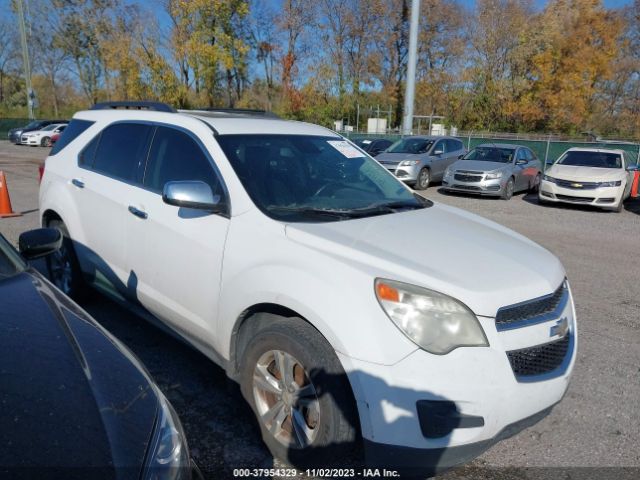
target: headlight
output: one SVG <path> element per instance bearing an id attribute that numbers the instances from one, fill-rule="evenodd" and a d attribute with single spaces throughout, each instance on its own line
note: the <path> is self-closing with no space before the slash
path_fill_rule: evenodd
<path id="1" fill-rule="evenodd" d="M 550 182 L 555 184 L 556 183 L 556 179 L 545 174 L 544 176 L 543 174 L 543 180 Z"/>
<path id="2" fill-rule="evenodd" d="M 621 186 L 621 180 L 617 181 L 601 182 L 597 185 L 600 187 L 614 187 Z"/>
<path id="3" fill-rule="evenodd" d="M 494 173 L 490 173 L 485 176 L 485 180 L 489 180 L 498 179 L 502 177 L 503 173 L 501 172 L 496 172 Z"/>
<path id="4" fill-rule="evenodd" d="M 450 177 L 453 173 L 453 172 L 448 166 L 445 171 L 444 176 L 448 177 L 449 175 Z"/>
<path id="5" fill-rule="evenodd" d="M 150 449 L 147 456 L 145 480 L 185 480 L 191 478 L 191 470 L 189 453 L 184 432 L 180 422 L 173 408 L 162 393 L 158 391 L 159 410 Z"/>
<path id="6" fill-rule="evenodd" d="M 400 162 L 399 166 L 411 166 L 420 163 L 420 161 L 418 160 L 407 160 Z"/>
<path id="7" fill-rule="evenodd" d="M 488 341 L 474 313 L 462 303 L 446 295 L 420 287 L 385 279 L 375 279 L 375 290 L 378 301 L 386 313 L 393 322 L 406 336 L 420 347 L 428 352 L 435 354 L 446 354 L 459 347 L 466 346 L 488 346 Z"/>

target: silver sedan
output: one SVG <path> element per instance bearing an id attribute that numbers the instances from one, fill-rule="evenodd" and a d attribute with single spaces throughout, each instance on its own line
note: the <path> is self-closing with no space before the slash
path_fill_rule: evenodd
<path id="1" fill-rule="evenodd" d="M 442 183 L 443 190 L 477 194 L 491 196 L 498 196 L 506 200 L 510 199 L 514 193 L 525 190 L 532 191 L 537 191 L 541 178 L 541 171 L 542 163 L 530 149 L 524 146 L 508 144 L 492 144 L 480 144 L 461 159 L 455 162 L 446 169 Z"/>

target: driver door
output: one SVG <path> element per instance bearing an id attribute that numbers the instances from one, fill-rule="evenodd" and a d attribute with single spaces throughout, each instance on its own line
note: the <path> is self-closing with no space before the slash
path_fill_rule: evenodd
<path id="1" fill-rule="evenodd" d="M 137 188 L 127 199 L 127 263 L 130 270 L 130 288 L 134 289 L 138 300 L 145 308 L 196 344 L 212 344 L 217 312 L 224 247 L 230 220 L 225 216 L 199 210 L 168 205 L 162 201 L 162 191 L 167 181 L 198 180 L 208 183 L 214 194 L 225 198 L 225 191 L 220 175 L 205 147 L 195 135 L 169 126 L 156 126 L 141 188 Z"/>

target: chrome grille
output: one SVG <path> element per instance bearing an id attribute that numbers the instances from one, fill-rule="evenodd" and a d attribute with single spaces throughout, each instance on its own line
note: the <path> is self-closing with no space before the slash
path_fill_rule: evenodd
<path id="1" fill-rule="evenodd" d="M 564 280 L 559 287 L 551 294 L 525 302 L 500 308 L 496 315 L 495 322 L 498 330 L 507 330 L 545 321 L 550 320 L 554 313 L 563 308 L 568 298 L 568 289 Z"/>
<path id="2" fill-rule="evenodd" d="M 482 180 L 482 176 L 473 175 L 469 175 L 465 174 L 455 173 L 454 176 L 455 179 L 460 181 L 469 182 L 479 182 Z"/>
<path id="3" fill-rule="evenodd" d="M 553 372 L 561 367 L 570 350 L 571 336 L 571 332 L 561 339 L 545 344 L 536 346 L 507 352 L 508 358 L 513 371 L 517 379 L 521 381 L 532 380 L 528 378 Z"/>
<path id="4" fill-rule="evenodd" d="M 579 203 L 590 203 L 594 201 L 595 197 L 586 197 L 570 196 L 566 195 L 556 194 L 557 199 L 569 201 Z"/>
<path id="5" fill-rule="evenodd" d="M 598 188 L 599 184 L 596 182 L 587 182 L 571 181 L 559 179 L 556 179 L 555 182 L 558 186 L 565 188 L 572 189 L 582 189 L 586 190 Z"/>

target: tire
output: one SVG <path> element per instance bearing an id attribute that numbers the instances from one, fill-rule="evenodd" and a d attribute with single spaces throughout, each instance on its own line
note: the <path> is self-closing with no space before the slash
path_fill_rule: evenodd
<path id="1" fill-rule="evenodd" d="M 68 231 L 64 223 L 59 220 L 52 220 L 46 225 L 50 228 L 56 228 L 63 234 L 63 240 L 61 248 L 56 252 L 46 257 L 46 263 L 50 281 L 59 289 L 68 296 L 78 300 L 86 294 L 86 286 L 84 282 L 78 260 L 73 245 L 73 243 L 69 236 Z"/>
<path id="2" fill-rule="evenodd" d="M 513 177 L 511 177 L 507 182 L 502 193 L 501 198 L 504 200 L 510 200 L 512 197 L 514 192 L 514 188 L 515 186 Z"/>
<path id="3" fill-rule="evenodd" d="M 530 187 L 529 192 L 532 193 L 538 193 L 541 180 L 541 175 L 542 174 L 538 173 L 535 178 L 532 185 Z"/>
<path id="4" fill-rule="evenodd" d="M 324 338 L 312 327 L 301 318 L 287 318 L 271 315 L 274 321 L 253 336 L 243 353 L 240 370 L 240 382 L 243 395 L 253 410 L 262 433 L 262 438 L 274 457 L 282 459 L 297 467 L 340 465 L 354 452 L 359 429 L 352 390 L 335 352 Z M 280 366 L 288 366 L 284 370 L 290 372 L 288 381 Z M 285 382 L 289 388 L 285 391 Z"/>
<path id="5" fill-rule="evenodd" d="M 44 137 L 41 141 L 41 146 L 44 147 L 50 147 L 51 145 L 51 138 L 49 137 Z"/>
<path id="6" fill-rule="evenodd" d="M 417 190 L 426 190 L 430 183 L 431 178 L 430 171 L 426 166 L 420 170 L 416 179 L 416 183 L 414 189 Z"/>

